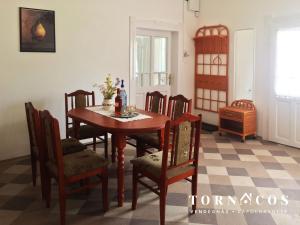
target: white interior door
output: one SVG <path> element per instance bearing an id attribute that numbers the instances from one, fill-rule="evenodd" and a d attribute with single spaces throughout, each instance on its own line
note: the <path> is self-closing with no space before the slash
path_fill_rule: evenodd
<path id="1" fill-rule="evenodd" d="M 234 73 L 235 99 L 244 99 L 253 100 L 254 80 L 254 70 L 255 36 L 255 31 L 252 29 L 247 29 L 243 30 L 237 30 L 234 35 Z"/>
<path id="2" fill-rule="evenodd" d="M 300 147 L 300 69 L 299 63 L 300 43 L 300 28 L 289 28 L 287 29 L 278 29 L 274 36 L 275 49 L 274 70 L 274 80 L 271 95 L 270 108 L 269 112 L 270 116 L 270 137 L 272 141 L 296 147 Z"/>
<path id="3" fill-rule="evenodd" d="M 166 32 L 150 30 L 138 30 L 136 34 L 135 41 L 135 56 L 134 65 L 136 85 L 135 102 L 137 107 L 142 109 L 145 107 L 145 103 L 146 93 L 149 92 L 158 91 L 164 94 L 169 96 L 171 89 L 170 85 L 171 51 L 171 32 Z"/>

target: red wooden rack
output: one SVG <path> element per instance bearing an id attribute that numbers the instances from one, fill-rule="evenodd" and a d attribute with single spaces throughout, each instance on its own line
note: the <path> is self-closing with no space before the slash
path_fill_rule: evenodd
<path id="1" fill-rule="evenodd" d="M 214 112 L 218 112 L 219 109 L 228 105 L 228 70 L 229 40 L 229 31 L 227 27 L 223 25 L 219 25 L 215 26 L 207 26 L 199 28 L 194 39 L 195 43 L 195 108 L 206 111 Z"/>

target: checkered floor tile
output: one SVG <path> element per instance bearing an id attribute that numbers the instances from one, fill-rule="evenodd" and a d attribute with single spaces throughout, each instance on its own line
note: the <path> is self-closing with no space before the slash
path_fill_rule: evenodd
<path id="1" fill-rule="evenodd" d="M 189 209 L 191 208 L 190 183 L 182 181 L 171 185 L 168 190 L 166 213 L 166 223 L 172 225 L 202 224 L 219 225 L 287 225 L 300 224 L 300 149 L 293 148 L 259 140 L 248 140 L 242 144 L 238 138 L 224 135 L 220 137 L 215 133 L 203 133 L 201 140 L 202 145 L 199 158 L 197 208 L 196 214 L 190 214 Z M 110 165 L 109 187 L 110 209 L 105 215 L 102 211 L 101 187 L 91 190 L 89 194 L 85 193 L 74 194 L 67 199 L 67 224 L 79 224 L 148 225 L 159 225 L 159 201 L 156 195 L 141 187 L 136 211 L 131 211 L 131 167 L 129 160 L 136 156 L 133 147 L 127 146 L 125 153 L 125 190 L 125 203 L 123 207 L 117 207 L 117 200 L 116 191 L 117 187 L 116 170 L 116 165 Z M 59 209 L 57 193 L 57 185 L 53 184 L 52 202 L 50 210 L 46 208 L 44 203 L 41 199 L 40 186 L 33 187 L 31 183 L 31 172 L 30 161 L 28 157 L 0 162 L 0 225 L 43 224 L 59 224 Z M 97 151 L 102 154 L 103 146 L 98 146 Z"/>

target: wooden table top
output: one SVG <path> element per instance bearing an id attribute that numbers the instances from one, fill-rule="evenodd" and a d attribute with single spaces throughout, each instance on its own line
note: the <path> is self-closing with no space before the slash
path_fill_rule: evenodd
<path id="1" fill-rule="evenodd" d="M 110 133 L 134 133 L 152 131 L 159 130 L 165 127 L 165 123 L 169 120 L 169 117 L 155 113 L 147 112 L 143 110 L 137 110 L 139 113 L 151 116 L 153 118 L 132 121 L 128 122 L 122 122 L 89 110 L 85 108 L 76 108 L 78 109 L 73 109 L 68 112 L 68 116 L 74 119 L 87 124 L 96 126 L 100 127 L 104 129 Z"/>

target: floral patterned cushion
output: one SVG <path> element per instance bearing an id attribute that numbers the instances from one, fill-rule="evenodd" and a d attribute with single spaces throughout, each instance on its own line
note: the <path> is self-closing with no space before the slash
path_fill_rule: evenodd
<path id="1" fill-rule="evenodd" d="M 149 173 L 155 177 L 159 178 L 161 174 L 162 158 L 162 151 L 155 153 L 141 157 L 131 160 L 131 163 L 140 170 L 145 171 Z M 167 170 L 167 178 L 169 179 L 173 177 L 177 176 L 190 170 L 192 170 L 196 168 L 191 164 L 190 164 L 182 166 Z"/>
<path id="2" fill-rule="evenodd" d="M 70 138 L 66 139 L 62 139 L 61 142 L 64 156 L 65 155 L 70 154 L 81 151 L 87 148 L 86 147 L 85 145 L 84 145 L 74 138 Z"/>
<path id="3" fill-rule="evenodd" d="M 63 153 L 63 155 L 71 154 L 77 152 L 81 151 L 87 148 L 86 147 L 86 146 L 79 142 L 77 139 L 73 138 L 70 138 L 66 139 L 62 139 L 61 142 Z M 37 148 L 37 146 L 33 146 L 32 151 L 33 149 L 33 153 L 37 158 L 39 154 L 38 146 Z"/>
<path id="4" fill-rule="evenodd" d="M 108 165 L 108 161 L 105 159 L 96 154 L 94 151 L 90 150 L 87 150 L 83 151 L 72 154 L 65 155 L 63 158 L 64 169 L 64 173 L 65 177 L 70 177 L 82 174 L 87 172 L 92 171 L 98 168 L 106 167 Z M 46 166 L 48 170 L 52 175 L 53 176 L 57 177 L 58 173 L 57 172 L 57 167 L 55 163 L 51 161 L 46 162 Z"/>

